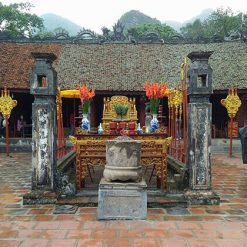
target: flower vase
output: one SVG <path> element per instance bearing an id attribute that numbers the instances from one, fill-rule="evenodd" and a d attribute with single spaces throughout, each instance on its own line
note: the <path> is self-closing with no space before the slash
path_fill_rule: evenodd
<path id="1" fill-rule="evenodd" d="M 88 118 L 88 114 L 83 114 L 83 116 L 81 124 L 81 128 L 86 131 L 89 132 L 90 130 L 90 122 Z"/>
<path id="2" fill-rule="evenodd" d="M 98 134 L 103 134 L 103 130 L 104 131 L 102 127 L 102 126 L 101 122 L 98 128 Z"/>
<path id="3" fill-rule="evenodd" d="M 152 114 L 153 117 L 150 123 L 150 131 L 151 133 L 155 133 L 156 131 L 159 127 L 159 123 L 157 118 L 157 114 Z"/>
<path id="4" fill-rule="evenodd" d="M 141 127 L 139 122 L 136 130 L 137 134 L 142 134 L 142 132 L 143 132 Z"/>
<path id="5" fill-rule="evenodd" d="M 152 117 L 150 113 L 146 113 L 145 120 L 145 133 L 150 133 L 150 123 L 152 119 Z"/>

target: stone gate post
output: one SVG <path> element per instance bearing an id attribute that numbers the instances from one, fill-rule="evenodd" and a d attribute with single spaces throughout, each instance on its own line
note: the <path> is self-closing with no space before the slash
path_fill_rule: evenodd
<path id="1" fill-rule="evenodd" d="M 56 157 L 57 134 L 56 127 L 56 105 L 57 83 L 57 73 L 52 67 L 52 63 L 56 58 L 55 54 L 47 53 L 32 53 L 32 54 L 36 61 L 35 65 L 32 70 L 31 77 L 31 85 L 30 92 L 34 97 L 34 101 L 32 105 L 32 182 L 32 190 L 49 191 L 55 191 Z"/>
<path id="2" fill-rule="evenodd" d="M 191 67 L 188 71 L 188 79 L 189 83 L 188 88 L 189 101 L 188 108 L 188 118 L 187 141 L 187 155 L 188 159 L 187 164 L 189 171 L 189 189 L 186 193 L 186 196 L 191 204 L 219 204 L 219 197 L 212 192 L 211 183 L 211 142 L 212 106 L 209 100 L 210 94 L 212 94 L 212 69 L 208 63 L 208 60 L 212 53 L 213 52 L 191 52 L 188 56 L 191 60 Z"/>

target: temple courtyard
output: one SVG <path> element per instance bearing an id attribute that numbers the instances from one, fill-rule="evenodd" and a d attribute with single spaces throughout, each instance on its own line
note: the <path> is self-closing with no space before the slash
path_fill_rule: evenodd
<path id="1" fill-rule="evenodd" d="M 243 165 L 241 157 L 237 155 L 230 159 L 226 154 L 213 154 L 212 179 L 213 188 L 221 197 L 221 205 L 207 206 L 195 206 L 183 208 L 148 208 L 148 220 L 96 221 L 96 207 L 79 207 L 75 214 L 53 214 L 54 205 L 22 205 L 22 195 L 30 191 L 31 187 L 31 153 L 12 153 L 10 158 L 0 153 L 0 246 L 16 246 L 25 247 L 36 246 L 40 247 L 65 246 L 83 246 L 122 247 L 129 246 L 133 247 L 180 246 L 194 247 L 196 246 L 233 247 L 247 246 L 247 166 Z"/>

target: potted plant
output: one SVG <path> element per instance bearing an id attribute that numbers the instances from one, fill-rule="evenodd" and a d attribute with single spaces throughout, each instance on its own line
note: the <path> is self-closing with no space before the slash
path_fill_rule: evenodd
<path id="1" fill-rule="evenodd" d="M 117 103 L 119 104 L 114 104 L 113 106 L 115 111 L 117 115 L 117 118 L 122 120 L 124 115 L 125 116 L 126 116 L 129 108 L 128 105 Z"/>

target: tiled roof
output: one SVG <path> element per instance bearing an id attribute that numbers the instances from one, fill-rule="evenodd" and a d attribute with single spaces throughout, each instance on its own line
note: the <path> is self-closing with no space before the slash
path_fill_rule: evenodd
<path id="1" fill-rule="evenodd" d="M 172 86 L 179 82 L 180 74 L 180 65 L 188 54 L 193 51 L 214 51 L 209 62 L 213 70 L 213 87 L 217 90 L 226 89 L 234 85 L 241 89 L 247 89 L 247 47 L 245 43 L 240 41 L 202 44 L 46 44 L 42 43 L 38 44 L 25 43 L 0 43 L 0 87 L 5 86 L 19 88 L 29 88 L 29 79 L 31 67 L 34 63 L 30 52 L 52 52 L 56 54 L 58 58 L 54 63 L 54 67 L 58 73 L 58 85 L 62 88 L 75 88 L 79 81 L 84 81 L 89 83 L 98 90 L 121 91 L 143 91 L 143 83 L 146 81 L 161 80 L 162 79 L 166 81 Z"/>
<path id="2" fill-rule="evenodd" d="M 18 43 L 20 44 L 14 43 L 0 43 L 0 87 L 6 86 L 10 88 L 27 89 L 31 88 L 29 83 L 31 70 L 34 64 L 34 60 L 30 52 L 51 52 L 59 57 L 60 51 L 62 46 L 58 44 L 34 44 Z M 58 61 L 54 61 L 54 68 L 55 66 Z"/>

